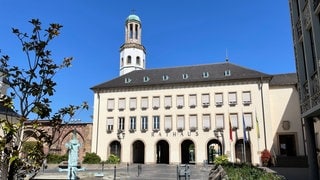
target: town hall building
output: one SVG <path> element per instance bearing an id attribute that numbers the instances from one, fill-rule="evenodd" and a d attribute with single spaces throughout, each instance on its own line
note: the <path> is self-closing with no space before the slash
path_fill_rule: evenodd
<path id="1" fill-rule="evenodd" d="M 135 163 L 154 164 L 158 163 L 173 164 L 186 163 L 190 164 L 213 163 L 214 158 L 219 155 L 227 155 L 232 162 L 249 162 L 253 164 L 261 164 L 260 160 L 261 152 L 266 148 L 276 157 L 291 157 L 305 156 L 304 138 L 300 116 L 299 99 L 296 85 L 297 78 L 295 73 L 271 75 L 234 64 L 226 60 L 210 64 L 152 69 L 146 69 L 146 50 L 141 42 L 142 30 L 141 20 L 137 15 L 131 14 L 125 21 L 125 42 L 120 48 L 120 76 L 97 85 L 91 88 L 94 93 L 94 107 L 91 150 L 105 160 L 112 154 L 119 156 L 122 163 Z"/>

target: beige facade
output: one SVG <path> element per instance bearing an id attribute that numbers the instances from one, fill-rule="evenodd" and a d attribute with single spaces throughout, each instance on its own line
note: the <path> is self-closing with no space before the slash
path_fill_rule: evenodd
<path id="1" fill-rule="evenodd" d="M 295 74 L 270 75 L 233 64 L 227 61 L 221 63 L 170 68 L 133 70 L 111 80 L 93 87 L 94 95 L 94 106 L 92 144 L 92 150 L 105 160 L 112 154 L 118 155 L 123 163 L 143 163 L 148 164 L 161 163 L 174 164 L 183 163 L 200 164 L 204 162 L 213 163 L 214 156 L 226 154 L 232 162 L 250 162 L 254 164 L 260 164 L 260 152 L 267 148 L 275 156 L 305 156 L 299 106 L 299 99 L 296 87 L 297 79 Z M 130 53 L 131 49 L 142 42 L 129 41 L 125 40 L 125 44 L 121 48 L 121 52 L 126 49 L 127 55 L 120 53 L 120 65 L 124 63 L 123 59 L 131 59 L 136 56 Z M 126 28 L 131 21 L 141 25 L 140 17 L 130 15 L 126 23 Z"/>

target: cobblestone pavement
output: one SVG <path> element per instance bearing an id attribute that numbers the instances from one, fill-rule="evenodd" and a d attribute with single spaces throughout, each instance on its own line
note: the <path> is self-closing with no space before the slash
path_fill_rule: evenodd
<path id="1" fill-rule="evenodd" d="M 95 167 L 93 168 L 88 168 L 84 171 L 79 171 L 77 174 L 80 179 L 85 179 L 89 180 L 94 179 L 106 179 L 135 180 L 177 180 L 178 176 L 176 175 L 178 174 L 177 165 L 160 164 L 152 165 L 141 164 L 139 169 L 139 164 L 135 164 L 128 166 L 123 165 L 115 168 L 110 166 L 103 169 Z M 195 180 L 207 180 L 209 172 L 211 168 L 210 166 L 203 166 L 189 165 L 190 171 L 190 178 L 188 179 Z M 67 179 L 67 172 L 59 172 L 57 168 L 51 168 L 53 169 L 48 169 L 41 172 L 34 179 Z M 181 172 L 182 176 L 184 176 L 185 167 L 181 167 Z M 184 180 L 185 178 L 181 176 L 181 180 Z"/>

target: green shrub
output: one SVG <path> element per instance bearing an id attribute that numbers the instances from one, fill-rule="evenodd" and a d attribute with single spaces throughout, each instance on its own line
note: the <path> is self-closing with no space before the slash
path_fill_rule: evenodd
<path id="1" fill-rule="evenodd" d="M 48 154 L 47 159 L 47 163 L 50 164 L 58 164 L 62 162 L 63 161 L 68 161 L 68 154 L 63 155 L 53 154 Z"/>
<path id="2" fill-rule="evenodd" d="M 228 157 L 227 155 L 223 155 L 215 157 L 214 162 L 214 164 L 221 165 L 227 164 L 229 162 Z"/>
<path id="3" fill-rule="evenodd" d="M 95 153 L 89 153 L 87 152 L 84 157 L 83 163 L 86 164 L 99 164 L 101 162 L 101 158 Z"/>
<path id="4" fill-rule="evenodd" d="M 117 156 L 113 154 L 111 154 L 106 162 L 108 164 L 116 164 L 120 163 L 120 158 Z"/>
<path id="5" fill-rule="evenodd" d="M 266 172 L 266 171 L 257 167 L 247 164 L 233 164 L 229 163 L 223 165 L 223 169 L 225 170 L 227 174 L 229 179 L 234 180 L 242 179 L 255 180 L 257 179 L 262 180 L 282 180 L 283 178 L 274 174 Z"/>

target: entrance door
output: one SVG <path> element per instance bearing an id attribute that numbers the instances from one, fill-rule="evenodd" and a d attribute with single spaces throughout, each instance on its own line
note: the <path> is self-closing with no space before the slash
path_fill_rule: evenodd
<path id="1" fill-rule="evenodd" d="M 184 164 L 195 164 L 195 146 L 193 142 L 194 141 L 188 140 L 186 140 L 182 142 L 181 147 L 181 163 Z"/>
<path id="2" fill-rule="evenodd" d="M 221 143 L 217 140 L 213 139 L 215 140 L 210 140 L 207 145 L 207 157 L 208 155 L 207 160 L 208 164 L 213 164 L 214 162 L 215 157 L 221 155 L 222 155 L 222 147 Z"/>
<path id="3" fill-rule="evenodd" d="M 279 135 L 279 143 L 280 151 L 280 155 L 287 156 L 296 156 L 296 149 L 295 136 L 293 135 Z"/>
<path id="4" fill-rule="evenodd" d="M 142 163 L 143 165 L 144 161 L 144 157 L 145 151 L 144 143 L 142 141 L 138 140 L 134 142 L 132 146 L 133 152 L 133 163 Z"/>
<path id="5" fill-rule="evenodd" d="M 121 158 L 121 145 L 119 141 L 113 141 L 110 145 L 110 154 L 116 155 L 117 157 Z"/>
<path id="6" fill-rule="evenodd" d="M 236 150 L 236 161 L 239 162 L 246 162 L 251 163 L 251 151 L 250 144 L 247 140 L 244 147 L 243 141 L 242 139 L 237 141 L 236 142 L 235 146 Z"/>
<path id="7" fill-rule="evenodd" d="M 157 143 L 156 148 L 156 153 L 157 161 L 155 162 L 160 163 L 169 164 L 169 146 L 168 142 L 164 140 L 161 140 Z"/>

